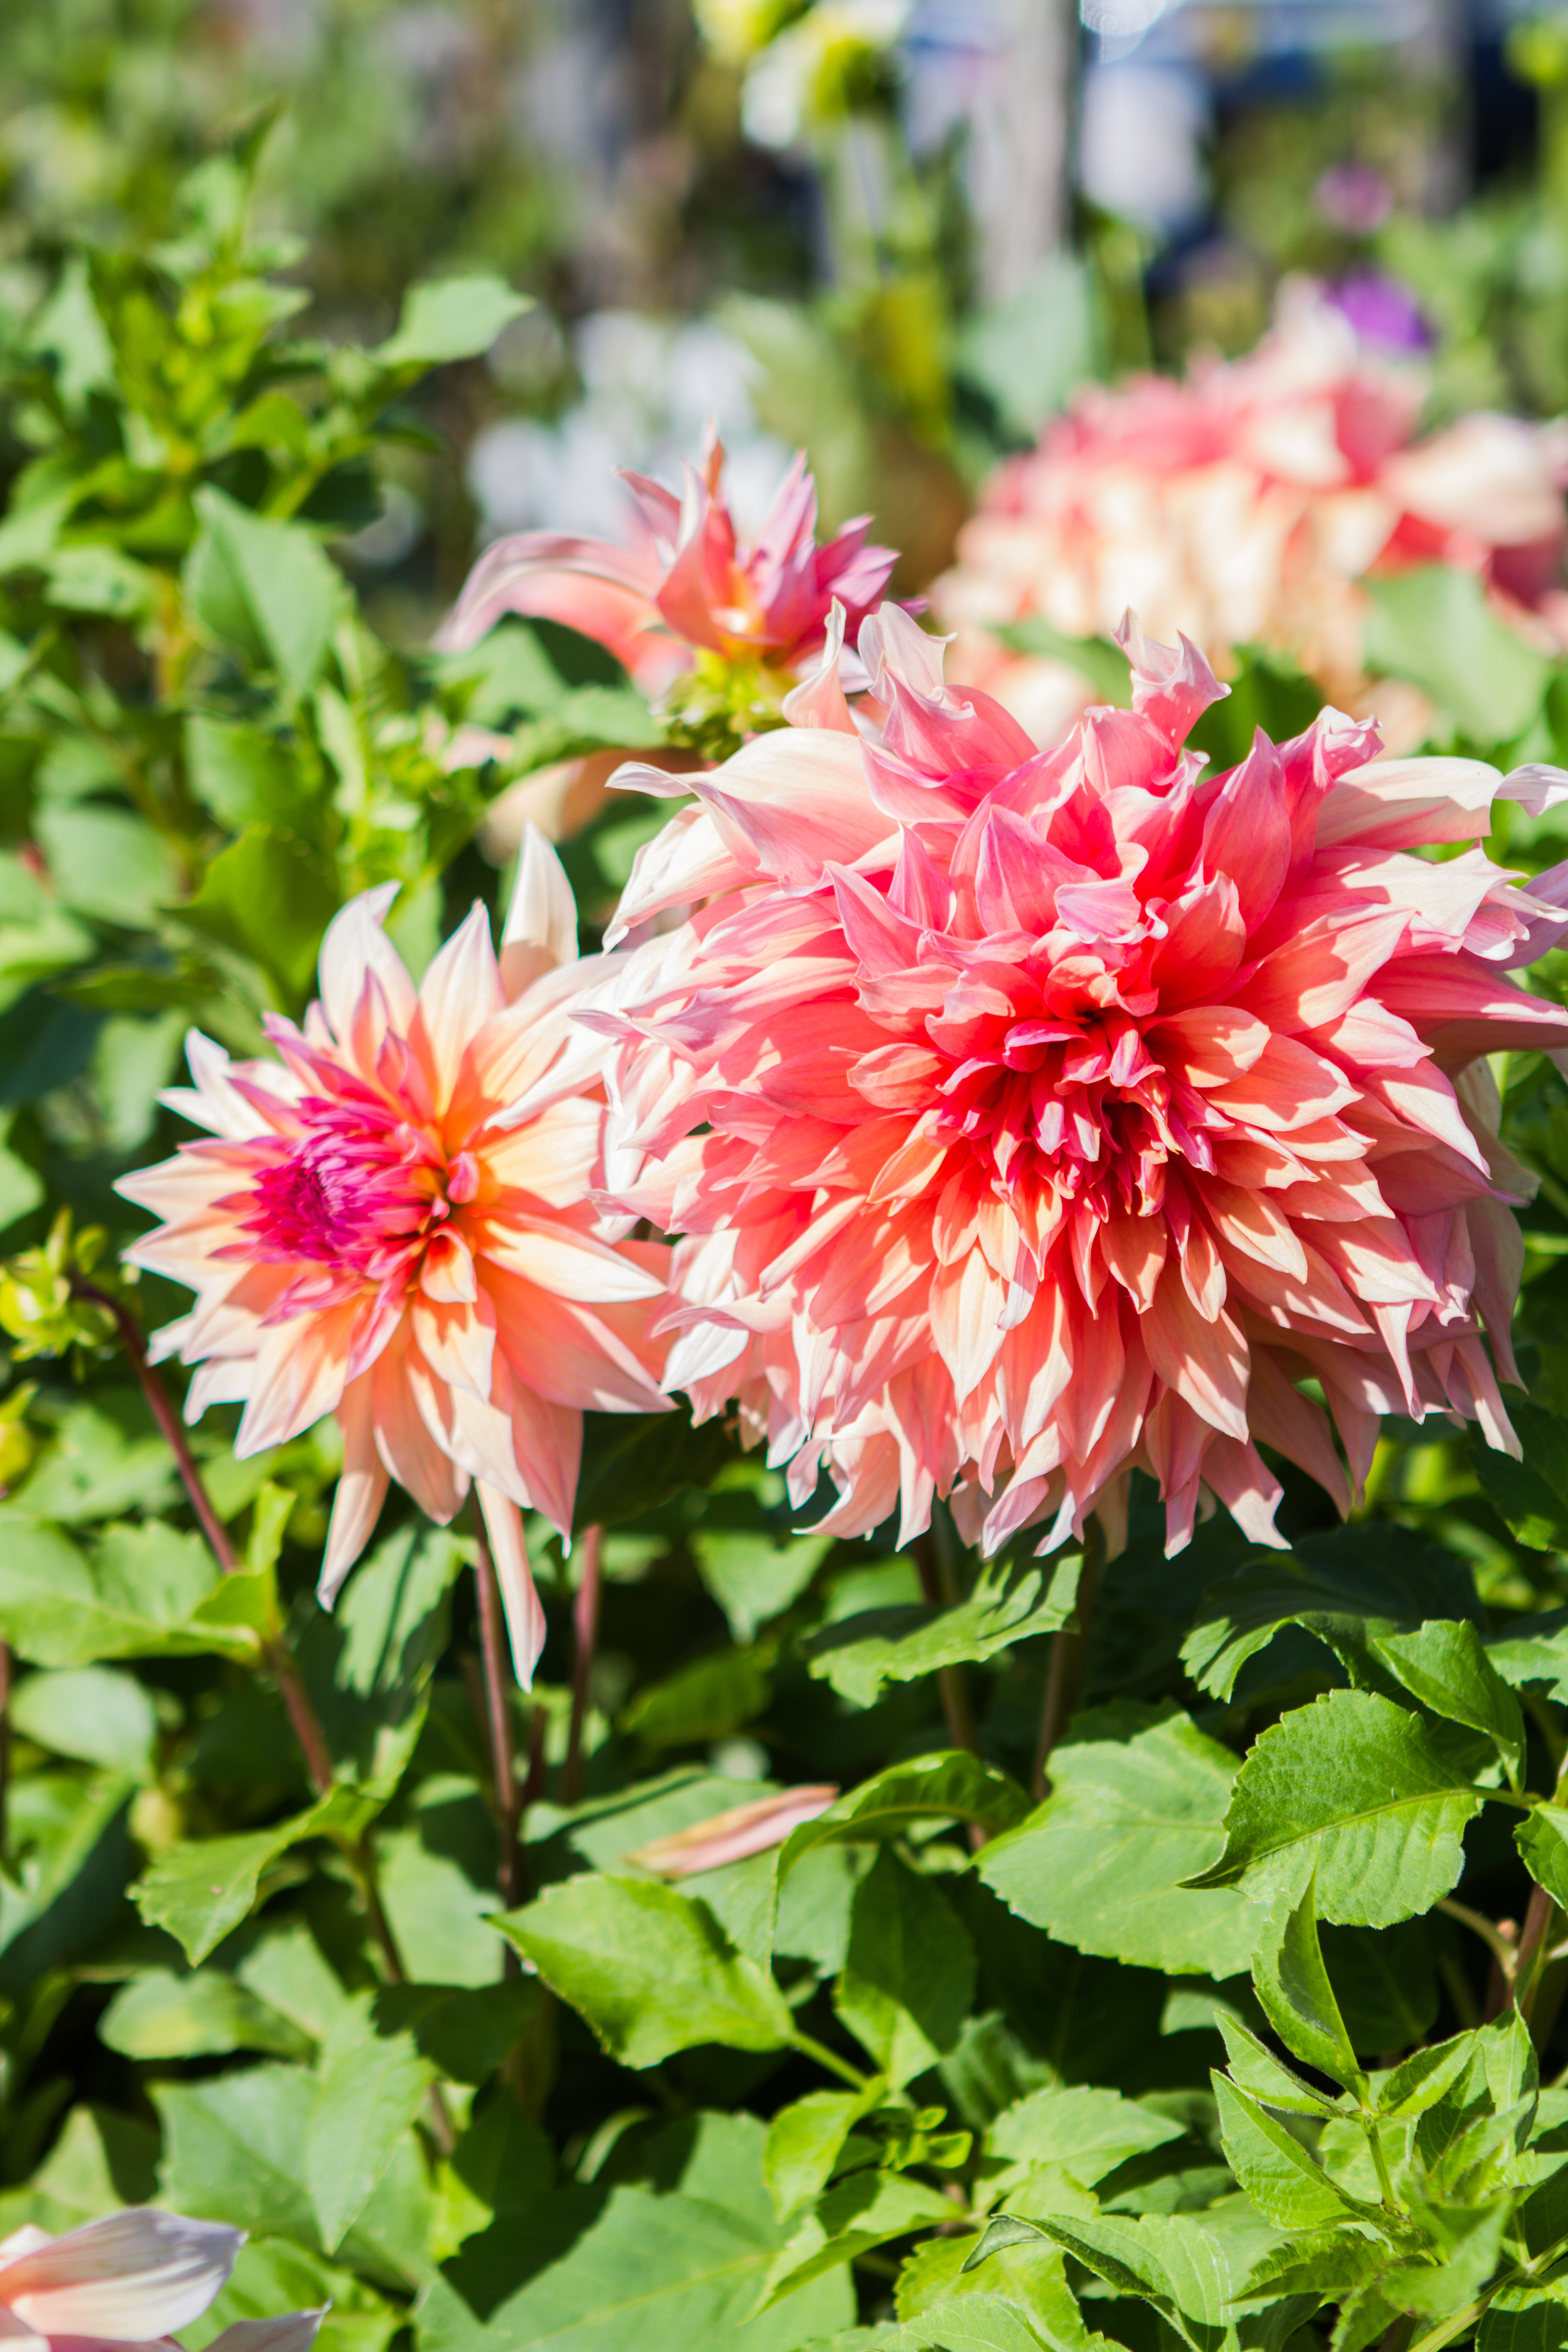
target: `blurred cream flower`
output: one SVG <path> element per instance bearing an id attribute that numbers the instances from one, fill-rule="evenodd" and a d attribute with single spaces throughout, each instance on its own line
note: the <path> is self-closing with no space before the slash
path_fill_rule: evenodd
<path id="1" fill-rule="evenodd" d="M 845 118 L 858 103 L 885 55 L 901 37 L 911 16 L 911 0 L 822 0 L 755 53 L 748 68 L 742 95 L 742 123 L 748 139 L 775 150 L 788 149 L 807 134 Z"/>

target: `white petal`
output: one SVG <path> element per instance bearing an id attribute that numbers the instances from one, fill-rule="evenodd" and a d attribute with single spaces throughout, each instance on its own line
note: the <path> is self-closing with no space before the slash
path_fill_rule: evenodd
<path id="1" fill-rule="evenodd" d="M 366 973 L 374 971 L 379 981 L 395 1026 L 402 1031 L 412 1017 L 416 999 L 413 982 L 383 926 L 400 886 L 388 882 L 359 895 L 335 917 L 324 935 L 319 961 L 321 996 L 330 1025 L 340 1043 L 347 1045 Z"/>
<path id="2" fill-rule="evenodd" d="M 132 2343 L 149 2343 L 187 2325 L 206 2309 L 228 2278 L 245 2234 L 240 2231 L 148 2208 L 134 2208 L 91 2221 L 0 2268 L 0 2300 L 20 2319 L 50 2337 L 63 2336 L 105 2336 Z"/>
<path id="3" fill-rule="evenodd" d="M 572 889 L 560 859 L 537 824 L 528 822 L 523 828 L 512 895 L 503 933 L 500 962 L 502 985 L 509 1001 L 543 971 L 576 961 L 578 955 L 577 914 Z"/>

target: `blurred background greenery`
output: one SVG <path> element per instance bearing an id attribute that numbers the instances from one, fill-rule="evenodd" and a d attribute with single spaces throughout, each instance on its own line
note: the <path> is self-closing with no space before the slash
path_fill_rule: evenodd
<path id="1" fill-rule="evenodd" d="M 25 319 L 73 238 L 166 236 L 183 172 L 260 108 L 282 109 L 263 180 L 263 222 L 304 240 L 289 273 L 312 294 L 311 331 L 367 343 L 388 331 L 408 283 L 457 269 L 492 269 L 539 299 L 483 361 L 446 371 L 426 402 L 459 466 L 405 450 L 392 467 L 383 516 L 353 550 L 384 628 L 416 642 L 457 585 L 480 536 L 527 525 L 614 530 L 623 523 L 614 464 L 671 465 L 714 413 L 731 441 L 737 504 L 757 509 L 789 446 L 809 449 L 830 522 L 869 505 L 916 586 L 940 570 L 978 479 L 1088 376 L 1254 342 L 1286 272 L 1307 269 L 1342 287 L 1363 330 L 1411 335 L 1433 347 L 1433 415 L 1490 403 L 1548 415 L 1568 401 L 1568 37 L 1553 17 L 1507 19 L 1500 0 L 1390 0 L 1352 12 L 1332 0 L 1088 1 L 1082 26 L 1045 0 L 12 0 L 0 19 L 0 305 Z"/>

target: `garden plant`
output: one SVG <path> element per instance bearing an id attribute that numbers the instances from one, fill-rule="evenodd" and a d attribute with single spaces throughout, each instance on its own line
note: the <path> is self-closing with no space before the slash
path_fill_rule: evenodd
<path id="1" fill-rule="evenodd" d="M 978 688 L 944 682 L 940 640 L 886 590 L 891 551 L 821 533 L 803 467 L 752 540 L 731 523 L 714 447 L 670 488 L 639 483 L 649 541 L 500 547 L 430 644 L 379 633 L 357 583 L 389 457 L 443 451 L 440 394 L 527 307 L 496 275 L 426 279 L 372 348 L 312 336 L 290 247 L 251 224 L 259 128 L 185 178 L 177 235 L 74 245 L 0 323 L 8 499 L 0 530 L 0 2302 L 26 2338 L 283 2352 L 521 2352 L 1163 2350 L 1553 2352 L 1568 2339 L 1568 1090 L 1566 666 L 1457 562 L 1415 561 L 1369 592 L 1364 667 L 1420 690 L 1426 751 L 1382 761 L 1376 723 L 1331 709 L 1284 651 L 1158 644 L 1135 621 L 1072 647 L 1101 701 L 1046 746 Z M 551 763 L 622 765 L 587 829 L 555 847 L 528 826 L 504 875 L 477 844 L 502 795 Z"/>

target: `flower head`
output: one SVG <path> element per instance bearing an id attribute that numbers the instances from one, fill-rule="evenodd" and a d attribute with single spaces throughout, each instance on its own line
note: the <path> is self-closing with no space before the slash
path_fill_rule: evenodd
<path id="1" fill-rule="evenodd" d="M 1564 530 L 1562 429 L 1495 415 L 1475 414 L 1423 441 L 1415 437 L 1425 386 L 1423 369 L 1389 350 L 1415 331 L 1407 302 L 1394 331 L 1399 289 L 1352 279 L 1336 298 L 1300 285 L 1289 289 L 1277 330 L 1244 360 L 1198 368 L 1184 383 L 1150 377 L 1082 393 L 1031 454 L 1004 463 L 959 539 L 959 563 L 932 590 L 938 616 L 960 633 L 952 671 L 996 693 L 1041 741 L 1056 740 L 1088 698 L 1060 664 L 1005 651 L 987 630 L 1036 615 L 1073 638 L 1110 634 L 1130 604 L 1153 635 L 1171 641 L 1184 632 L 1215 663 L 1241 646 L 1261 645 L 1290 656 L 1330 695 L 1352 703 L 1365 697 L 1363 576 L 1417 564 L 1447 563 L 1480 574 L 1502 611 L 1521 623 L 1528 605 L 1555 632 Z"/>
<path id="2" fill-rule="evenodd" d="M 729 664 L 754 664 L 787 677 L 820 656 L 836 598 L 856 625 L 880 598 L 896 560 L 893 551 L 867 544 L 869 517 L 850 522 L 823 546 L 816 545 L 816 488 L 801 456 L 795 457 L 755 541 L 742 542 L 722 494 L 723 446 L 710 426 L 698 467 L 687 467 L 683 497 L 637 473 L 624 474 L 642 512 L 647 544 L 634 552 L 605 541 L 546 531 L 500 539 L 480 557 L 438 642 L 458 652 L 479 641 L 506 612 L 556 619 L 605 644 L 647 691 L 662 690 L 705 655 Z"/>
<path id="3" fill-rule="evenodd" d="M 195 1309 L 158 1335 L 153 1352 L 198 1366 L 186 1405 L 193 1420 L 216 1400 L 244 1401 L 237 1453 L 249 1455 L 336 1412 L 346 1449 L 320 1585 L 328 1604 L 369 1538 L 392 1477 L 437 1522 L 452 1518 L 473 1479 L 497 1554 L 519 1674 L 527 1682 L 543 1639 L 523 1549 L 518 1507 L 534 1507 L 568 1534 L 582 1445 L 582 1412 L 664 1410 L 648 1315 L 664 1290 L 667 1249 L 616 1237 L 593 1202 L 605 1177 L 602 1045 L 571 1022 L 572 1001 L 596 964 L 578 965 L 572 894 L 552 850 L 529 833 L 499 961 L 480 906 L 439 952 L 416 990 L 382 925 L 395 890 L 384 886 L 354 900 L 329 928 L 321 956 L 321 996 L 302 1025 L 268 1018 L 279 1059 L 237 1065 L 198 1034 L 188 1042 L 194 1086 L 165 1099 L 213 1135 L 121 1182 L 125 1195 L 166 1221 L 126 1255 L 198 1292 Z"/>
<path id="4" fill-rule="evenodd" d="M 1498 1141 L 1488 1052 L 1568 1042 L 1568 1016 L 1507 977 L 1568 926 L 1550 893 L 1527 897 L 1476 847 L 1435 865 L 1410 851 L 1479 838 L 1501 780 L 1481 762 L 1447 759 L 1375 762 L 1376 728 L 1326 709 L 1305 734 L 1214 776 L 1183 741 L 1219 688 L 1195 648 L 1152 646 L 1129 624 L 1134 709 L 1098 709 L 1048 754 L 984 694 L 943 686 L 941 646 L 887 606 L 860 637 L 888 719 L 879 741 L 801 727 L 762 739 L 692 785 L 701 805 L 667 855 L 650 844 L 621 915 L 634 921 L 670 892 L 708 901 L 685 928 L 638 949 L 584 1017 L 624 1041 L 609 1083 L 647 1165 L 625 1203 L 679 1231 L 668 1380 L 710 1413 L 732 1397 L 804 1501 L 826 1469 L 842 1495 L 825 1528 L 867 1532 L 901 1501 L 904 1541 L 943 1494 L 989 1549 L 1044 1517 L 1055 1540 L 1095 1506 L 1112 1513 L 1132 1465 L 1158 1479 L 1173 1549 L 1187 1539 L 1204 1486 L 1266 1542 L 1280 1491 L 1257 1441 L 1294 1460 L 1348 1507 L 1386 1411 L 1478 1419 L 1491 1444 L 1513 1445 L 1481 1328 L 1505 1376 L 1521 1245 L 1506 1202 L 1528 1189 Z M 1535 805 L 1562 784 L 1530 773 L 1509 790 Z"/>
<path id="5" fill-rule="evenodd" d="M 206 2310 L 226 2284 L 245 2235 L 237 2230 L 150 2208 L 132 2208 L 95 2220 L 58 2237 L 29 2224 L 0 2242 L 0 2307 L 5 2338 L 19 2352 L 43 2352 L 55 2342 L 113 2352 L 121 2346 L 165 2345 L 174 2330 L 191 2324 Z M 215 2339 L 225 2352 L 307 2352 L 322 2314 L 303 2311 L 265 2322 L 237 2323 Z"/>

